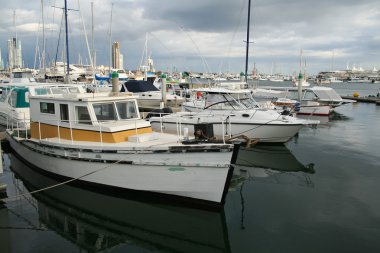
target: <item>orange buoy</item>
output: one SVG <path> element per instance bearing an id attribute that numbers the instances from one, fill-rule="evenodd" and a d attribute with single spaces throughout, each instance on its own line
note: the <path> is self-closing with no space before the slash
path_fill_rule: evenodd
<path id="1" fill-rule="evenodd" d="M 358 92 L 354 92 L 353 97 L 357 98 L 358 96 L 359 98 L 359 93 Z"/>

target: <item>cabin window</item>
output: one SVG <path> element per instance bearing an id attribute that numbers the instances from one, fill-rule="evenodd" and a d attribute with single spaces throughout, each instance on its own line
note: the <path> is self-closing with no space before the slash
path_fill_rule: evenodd
<path id="1" fill-rule="evenodd" d="M 48 94 L 48 92 L 46 88 L 36 88 L 35 90 L 35 94 L 38 95 L 44 95 Z"/>
<path id="2" fill-rule="evenodd" d="M 70 93 L 79 93 L 79 88 L 75 87 L 70 87 L 68 88 L 69 92 Z"/>
<path id="3" fill-rule="evenodd" d="M 51 94 L 67 94 L 68 92 L 68 90 L 67 89 L 63 87 L 59 87 L 55 88 L 54 87 L 50 89 Z"/>
<path id="4" fill-rule="evenodd" d="M 69 115 L 68 104 L 60 104 L 60 117 L 61 121 L 66 122 L 70 121 L 69 120 Z"/>
<path id="5" fill-rule="evenodd" d="M 128 101 L 126 102 L 117 102 L 116 105 L 117 109 L 120 119 L 126 119 L 137 118 L 138 116 L 136 106 L 134 102 L 135 101 Z"/>
<path id="6" fill-rule="evenodd" d="M 10 98 L 9 96 L 9 100 L 8 102 L 12 107 L 16 107 L 17 101 L 17 93 L 16 91 L 12 91 L 11 94 Z"/>
<path id="7" fill-rule="evenodd" d="M 5 88 L 3 88 L 0 98 L 0 101 L 3 102 L 6 100 L 8 94 L 8 90 Z"/>
<path id="8" fill-rule="evenodd" d="M 93 106 L 96 117 L 98 121 L 104 121 L 117 120 L 117 117 L 114 105 L 113 103 L 105 103 L 101 104 L 94 104 Z"/>
<path id="9" fill-rule="evenodd" d="M 317 99 L 317 97 L 314 93 L 310 91 L 306 91 L 304 98 L 306 100 L 313 100 Z"/>
<path id="10" fill-rule="evenodd" d="M 30 92 L 26 92 L 25 95 L 25 102 L 28 103 L 29 103 L 29 100 Z"/>
<path id="11" fill-rule="evenodd" d="M 77 119 L 79 124 L 92 124 L 92 123 L 88 110 L 86 106 L 77 106 L 75 107 Z"/>
<path id="12" fill-rule="evenodd" d="M 43 113 L 51 114 L 55 114 L 55 110 L 54 103 L 42 102 L 40 102 L 40 112 Z"/>

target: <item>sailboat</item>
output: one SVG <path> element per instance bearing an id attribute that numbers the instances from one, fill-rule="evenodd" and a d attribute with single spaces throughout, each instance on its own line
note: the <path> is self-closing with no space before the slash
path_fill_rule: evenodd
<path id="1" fill-rule="evenodd" d="M 298 87 L 301 83 L 301 87 L 309 87 L 310 85 L 311 84 L 307 81 L 306 74 L 306 61 L 304 62 L 303 75 L 299 75 L 298 78 L 293 78 L 293 82 L 292 80 L 293 86 Z M 300 67 L 300 74 L 302 70 L 302 61 L 303 51 L 301 48 L 300 55 L 300 64 L 299 69 Z"/>

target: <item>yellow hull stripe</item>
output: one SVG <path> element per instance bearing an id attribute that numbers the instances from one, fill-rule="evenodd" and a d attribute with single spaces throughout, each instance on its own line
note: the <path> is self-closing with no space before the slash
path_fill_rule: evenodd
<path id="1" fill-rule="evenodd" d="M 140 134 L 151 133 L 153 128 L 149 127 L 122 131 L 113 133 L 105 132 L 100 133 L 99 131 L 95 131 L 78 129 L 74 129 L 70 130 L 69 128 L 55 126 L 41 123 L 31 122 L 31 137 L 37 139 L 54 138 L 54 137 L 68 140 L 81 141 L 99 142 L 114 143 L 123 142 L 128 141 L 128 137 L 133 135 Z"/>

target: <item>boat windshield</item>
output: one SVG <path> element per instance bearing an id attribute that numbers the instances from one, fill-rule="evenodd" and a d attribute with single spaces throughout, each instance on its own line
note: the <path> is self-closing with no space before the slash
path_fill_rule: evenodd
<path id="1" fill-rule="evenodd" d="M 37 95 L 56 94 L 63 94 L 76 93 L 80 93 L 80 91 L 78 87 L 38 87 L 40 88 L 35 88 L 35 94 Z"/>
<path id="2" fill-rule="evenodd" d="M 240 110 L 257 108 L 259 107 L 255 100 L 254 100 L 250 94 L 240 94 L 242 93 L 237 94 L 233 94 L 227 93 L 229 94 L 207 94 L 206 102 L 206 106 L 205 109 L 227 109 Z"/>
<path id="3" fill-rule="evenodd" d="M 101 103 L 93 104 L 93 108 L 96 116 L 97 121 L 112 121 L 130 119 L 134 119 L 139 117 L 135 102 L 133 101 L 122 101 L 120 102 L 113 102 Z"/>

